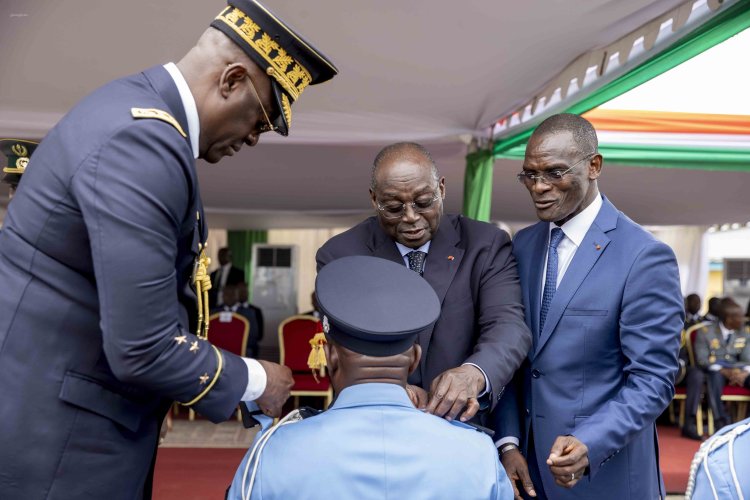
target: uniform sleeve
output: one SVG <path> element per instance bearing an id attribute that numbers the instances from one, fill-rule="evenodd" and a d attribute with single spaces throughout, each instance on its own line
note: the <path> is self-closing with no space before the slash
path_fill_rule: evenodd
<path id="1" fill-rule="evenodd" d="M 678 365 L 677 361 L 681 330 L 684 320 L 684 309 L 676 260 L 670 248 L 661 243 L 654 243 L 644 248 L 636 258 L 625 283 L 620 314 L 619 334 L 622 354 L 625 359 L 624 374 L 626 381 L 611 399 L 571 433 L 587 446 L 592 478 L 596 475 L 602 464 L 625 447 L 635 434 L 652 425 L 661 412 L 667 407 L 674 394 L 674 378 Z"/>
<path id="2" fill-rule="evenodd" d="M 512 245 L 509 237 L 504 231 L 498 231 L 491 245 L 487 259 L 481 272 L 477 306 L 479 311 L 478 320 L 480 334 L 477 339 L 474 352 L 465 362 L 479 365 L 489 379 L 493 393 L 491 397 L 493 406 L 497 401 L 497 395 L 508 382 L 527 355 L 532 343 L 531 333 L 525 322 L 520 283 L 515 259 L 512 253 Z"/>
<path id="3" fill-rule="evenodd" d="M 104 353 L 115 376 L 121 380 L 184 403 L 192 403 L 196 410 L 215 422 L 229 417 L 246 389 L 248 378 L 247 368 L 240 357 L 218 349 L 180 327 L 176 269 L 177 244 L 181 226 L 190 214 L 189 157 L 180 151 L 182 138 L 167 124 L 154 120 L 140 120 L 120 130 L 84 161 L 73 178 L 71 189 L 87 226 L 99 300 Z"/>
<path id="4" fill-rule="evenodd" d="M 709 342 L 706 331 L 706 330 L 702 328 L 697 331 L 694 344 L 695 360 L 697 365 L 702 368 L 707 368 L 709 364 Z"/>

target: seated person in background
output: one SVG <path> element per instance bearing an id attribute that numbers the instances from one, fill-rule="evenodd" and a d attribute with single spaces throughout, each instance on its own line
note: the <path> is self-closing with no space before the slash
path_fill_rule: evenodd
<path id="1" fill-rule="evenodd" d="M 703 318 L 700 314 L 700 310 L 702 305 L 701 300 L 699 295 L 692 293 L 685 298 L 685 324 L 684 328 L 687 329 L 691 326 L 703 322 Z"/>
<path id="2" fill-rule="evenodd" d="M 694 458 L 690 470 L 690 474 L 685 499 L 703 500 L 712 499 L 718 500 L 742 498 L 750 498 L 750 477 L 747 473 L 750 468 L 750 419 L 746 419 L 733 425 L 723 428 L 701 446 Z"/>
<path id="3" fill-rule="evenodd" d="M 332 261 L 321 270 L 316 280 L 316 291 L 327 343 L 323 347 L 329 373 L 336 395 L 333 405 L 325 412 L 290 425 L 280 425 L 271 431 L 259 432 L 256 441 L 273 431 L 263 446 L 260 458 L 246 455 L 236 474 L 228 495 L 228 499 L 326 499 L 419 498 L 442 499 L 513 499 L 513 492 L 491 439 L 468 425 L 455 421 L 451 422 L 416 409 L 407 393 L 407 377 L 419 364 L 421 349 L 417 342 L 417 333 L 437 320 L 440 313 L 440 302 L 429 283 L 406 267 L 383 259 L 366 256 L 351 256 Z"/>
<path id="4" fill-rule="evenodd" d="M 711 297 L 708 301 L 708 309 L 707 313 L 703 318 L 703 322 L 717 322 L 718 320 L 719 313 L 721 301 L 721 298 L 717 297 Z"/>
<path id="5" fill-rule="evenodd" d="M 223 306 L 217 308 L 212 312 L 235 312 L 249 321 L 249 335 L 245 354 L 247 357 L 256 358 L 258 353 L 258 344 L 262 336 L 262 314 L 258 314 L 261 310 L 253 306 L 249 307 L 244 306 L 240 299 L 240 294 L 241 286 L 243 284 L 246 291 L 247 285 L 243 283 L 241 285 L 228 285 L 225 286 L 222 292 Z"/>
<path id="6" fill-rule="evenodd" d="M 699 330 L 695 342 L 695 353 L 696 363 L 706 372 L 709 403 L 716 420 L 716 428 L 720 428 L 729 423 L 729 417 L 721 401 L 721 396 L 723 389 L 727 382 L 738 378 L 742 373 L 750 368 L 750 350 L 748 346 L 750 334 L 744 326 L 744 314 L 742 309 L 737 303 L 730 299 L 725 299 L 719 312 L 719 321 L 708 325 Z"/>
<path id="7" fill-rule="evenodd" d="M 243 308 L 250 310 L 254 313 L 257 323 L 257 327 L 255 335 L 257 336 L 256 343 L 263 339 L 264 331 L 264 319 L 262 309 L 249 302 L 249 295 L 248 284 L 243 281 L 237 285 L 238 295 L 238 300 Z"/>

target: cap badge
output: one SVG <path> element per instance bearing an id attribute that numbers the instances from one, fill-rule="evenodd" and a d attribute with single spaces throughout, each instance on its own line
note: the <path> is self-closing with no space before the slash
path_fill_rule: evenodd
<path id="1" fill-rule="evenodd" d="M 26 147 L 24 145 L 20 144 L 16 144 L 11 147 L 11 151 L 17 156 L 24 157 L 28 155 L 28 151 Z"/>
<path id="2" fill-rule="evenodd" d="M 329 321 L 326 315 L 323 316 L 322 325 L 324 333 L 329 333 L 330 327 Z"/>

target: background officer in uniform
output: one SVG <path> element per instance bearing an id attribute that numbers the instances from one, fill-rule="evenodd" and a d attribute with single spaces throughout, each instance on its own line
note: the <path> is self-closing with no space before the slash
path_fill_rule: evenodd
<path id="1" fill-rule="evenodd" d="M 254 0 L 231 0 L 184 58 L 105 85 L 81 101 L 43 139 L 11 205 L 0 238 L 0 404 L 0 499 L 103 499 L 148 497 L 160 424 L 172 400 L 190 406 L 214 422 L 227 419 L 241 400 L 255 400 L 267 414 L 278 414 L 292 384 L 291 373 L 279 365 L 247 359 L 217 349 L 205 340 L 208 307 L 207 232 L 194 160 L 199 157 L 213 163 L 247 145 L 254 146 L 263 131 L 275 130 L 285 135 L 291 122 L 291 105 L 307 86 L 334 77 L 334 65 Z"/>
<path id="2" fill-rule="evenodd" d="M 29 163 L 30 157 L 38 145 L 36 142 L 18 139 L 0 139 L 0 152 L 5 155 L 7 159 L 7 164 L 2 168 L 3 175 L 1 181 L 9 185 L 9 197 L 12 199 L 20 181 L 21 177 Z"/>
<path id="3" fill-rule="evenodd" d="M 709 323 L 698 331 L 695 342 L 695 354 L 696 362 L 705 372 L 708 391 L 708 398 L 711 409 L 716 418 L 716 429 L 720 428 L 730 423 L 730 418 L 721 400 L 721 396 L 723 389 L 728 382 L 736 384 L 737 372 L 743 372 L 750 367 L 750 334 L 744 326 L 744 311 L 735 301 L 723 299 L 721 308 L 718 312 L 720 320 L 715 323 Z"/>
<path id="4" fill-rule="evenodd" d="M 418 332 L 436 321 L 440 313 L 440 302 L 429 284 L 404 266 L 382 259 L 366 256 L 351 256 L 334 261 L 321 270 L 316 281 L 316 291 L 327 343 L 324 348 L 330 376 L 336 395 L 334 404 L 324 413 L 290 425 L 282 425 L 269 437 L 262 452 L 250 499 L 364 499 L 401 498 L 512 500 L 513 494 L 490 437 L 465 424 L 448 421 L 415 409 L 406 392 L 407 375 L 419 365 L 421 349 L 416 341 Z M 247 455 L 240 465 L 229 493 L 229 499 L 240 499 L 247 494 L 256 460 L 249 463 Z M 260 432 L 255 443 L 266 434 Z"/>

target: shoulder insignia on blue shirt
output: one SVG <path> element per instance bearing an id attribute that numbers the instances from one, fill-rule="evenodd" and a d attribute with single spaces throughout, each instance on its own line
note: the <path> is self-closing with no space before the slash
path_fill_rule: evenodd
<path id="1" fill-rule="evenodd" d="M 153 108 L 131 108 L 131 113 L 134 118 L 138 119 L 143 118 L 158 119 L 170 124 L 177 129 L 177 130 L 185 139 L 187 136 L 178 121 L 171 115 L 165 111 Z"/>

